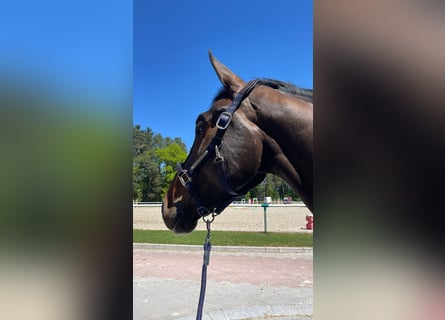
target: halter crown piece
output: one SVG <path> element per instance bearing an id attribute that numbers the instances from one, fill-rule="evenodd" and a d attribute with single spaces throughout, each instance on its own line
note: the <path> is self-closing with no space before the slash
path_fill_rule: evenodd
<path id="1" fill-rule="evenodd" d="M 187 168 L 182 164 L 178 164 L 176 169 L 179 180 L 189 193 L 193 197 L 197 203 L 197 212 L 199 216 L 204 217 L 211 214 L 218 214 L 231 202 L 236 198 L 242 195 L 233 190 L 230 186 L 224 174 L 224 181 L 225 189 L 230 198 L 223 206 L 209 209 L 202 205 L 202 202 L 195 187 L 193 185 L 193 176 L 212 154 L 215 154 L 215 163 L 222 163 L 224 160 L 220 153 L 220 147 L 223 141 L 222 138 L 232 119 L 234 113 L 239 107 L 241 103 L 250 93 L 260 81 L 258 78 L 250 81 L 238 92 L 227 110 L 221 113 L 216 123 L 217 131 L 211 142 L 190 167 L 191 168 Z"/>

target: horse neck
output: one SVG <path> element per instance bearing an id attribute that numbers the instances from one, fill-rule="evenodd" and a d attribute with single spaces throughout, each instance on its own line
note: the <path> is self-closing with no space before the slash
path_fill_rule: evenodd
<path id="1" fill-rule="evenodd" d="M 250 99 L 252 105 L 255 106 L 256 117 L 255 122 L 264 134 L 264 149 L 263 153 L 264 161 L 264 170 L 268 173 L 276 174 L 284 179 L 304 198 L 312 198 L 312 175 L 313 119 L 312 104 L 304 100 L 284 95 L 270 88 L 262 88 L 262 93 L 259 89 L 256 95 L 252 95 Z M 311 206 L 312 199 L 307 199 Z"/>

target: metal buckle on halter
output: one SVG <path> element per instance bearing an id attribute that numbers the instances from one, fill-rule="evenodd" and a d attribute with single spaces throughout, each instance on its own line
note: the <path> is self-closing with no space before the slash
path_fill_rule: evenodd
<path id="1" fill-rule="evenodd" d="M 227 128 L 230 123 L 232 118 L 232 114 L 226 111 L 223 111 L 218 118 L 217 122 L 216 123 L 216 127 L 219 129 L 223 130 L 227 129 Z M 226 123 L 220 123 L 225 121 L 224 120 L 223 117 L 225 116 L 229 118 L 226 121 Z"/>
<path id="2" fill-rule="evenodd" d="M 224 161 L 224 157 L 221 155 L 220 151 L 220 147 L 217 146 L 219 145 L 215 145 L 215 158 L 214 163 L 216 163 L 216 164 L 220 163 Z"/>
<path id="3" fill-rule="evenodd" d="M 186 185 L 192 182 L 192 178 L 189 176 L 188 171 L 189 170 L 184 170 L 181 165 L 182 164 L 178 164 L 177 169 L 178 173 L 177 174 L 180 181 L 183 186 L 186 187 Z"/>

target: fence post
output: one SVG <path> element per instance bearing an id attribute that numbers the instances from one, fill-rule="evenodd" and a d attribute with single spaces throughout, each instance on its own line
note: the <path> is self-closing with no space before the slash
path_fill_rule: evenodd
<path id="1" fill-rule="evenodd" d="M 266 214 L 267 208 L 270 205 L 267 203 L 263 203 L 262 205 L 264 212 L 264 233 L 267 233 L 267 212 Z"/>

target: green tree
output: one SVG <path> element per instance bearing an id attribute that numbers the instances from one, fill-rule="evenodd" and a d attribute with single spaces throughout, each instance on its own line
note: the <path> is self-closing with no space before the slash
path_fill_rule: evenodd
<path id="1" fill-rule="evenodd" d="M 251 189 L 248 194 L 248 197 L 253 198 L 257 198 L 260 202 L 264 201 L 264 197 L 270 197 L 275 200 L 281 200 L 285 197 L 291 197 L 295 200 L 299 200 L 298 196 L 288 184 L 281 178 L 277 176 L 271 175 L 273 174 L 268 174 L 262 182 L 257 186 Z"/>
<path id="2" fill-rule="evenodd" d="M 133 168 L 133 174 L 134 200 L 147 202 L 154 201 L 159 201 L 162 197 L 162 185 L 161 172 L 154 156 L 154 152 L 151 150 L 147 150 L 140 154 L 134 157 Z"/>
<path id="3" fill-rule="evenodd" d="M 187 158 L 187 153 L 185 149 L 185 145 L 181 146 L 175 142 L 173 142 L 170 140 L 168 145 L 163 148 L 156 149 L 155 153 L 160 163 L 160 167 L 161 173 L 163 180 L 163 194 L 166 194 L 168 188 L 176 173 L 175 169 L 177 164 L 182 162 Z"/>
<path id="4" fill-rule="evenodd" d="M 133 156 L 136 156 L 143 153 L 143 152 L 152 148 L 153 142 L 153 133 L 152 131 L 149 127 L 145 130 L 141 130 L 140 125 L 137 125 L 133 127 Z"/>
<path id="5" fill-rule="evenodd" d="M 139 201 L 156 202 L 161 201 L 167 189 L 175 174 L 175 169 L 176 163 L 184 161 L 187 155 L 185 145 L 180 138 L 171 139 L 170 137 L 163 138 L 160 134 L 155 133 L 149 128 L 142 130 L 139 124 L 133 127 L 133 199 Z"/>

